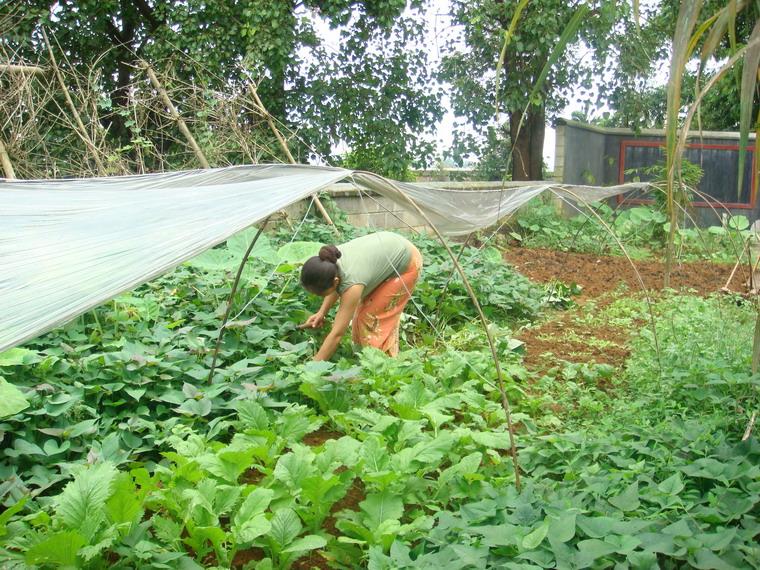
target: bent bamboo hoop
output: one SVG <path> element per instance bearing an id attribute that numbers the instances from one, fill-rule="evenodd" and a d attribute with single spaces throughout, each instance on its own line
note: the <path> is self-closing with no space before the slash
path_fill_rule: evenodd
<path id="1" fill-rule="evenodd" d="M 498 358 L 494 338 L 480 304 L 457 258 L 443 236 L 424 211 L 408 196 L 397 187 L 392 181 L 388 181 L 399 194 L 407 201 L 432 229 L 448 253 L 457 271 L 462 279 L 469 296 L 476 310 L 487 337 L 496 372 L 498 389 L 500 393 L 502 406 L 505 413 L 509 436 L 510 451 L 515 473 L 515 486 L 517 490 L 521 491 L 521 478 L 513 424 L 511 416 L 511 410 L 504 382 L 504 375 Z"/>

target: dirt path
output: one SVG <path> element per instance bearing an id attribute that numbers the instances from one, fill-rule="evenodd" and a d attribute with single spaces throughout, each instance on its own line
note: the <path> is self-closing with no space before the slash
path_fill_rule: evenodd
<path id="1" fill-rule="evenodd" d="M 525 366 L 533 373 L 542 374 L 563 361 L 578 363 L 601 363 L 621 368 L 630 354 L 628 342 L 633 330 L 613 322 L 601 313 L 591 327 L 584 317 L 584 309 L 580 308 L 556 313 L 537 325 L 520 331 L 517 337 L 526 344 Z M 505 260 L 530 279 L 541 284 L 557 280 L 568 284 L 574 282 L 582 287 L 582 293 L 574 299 L 582 306 L 591 299 L 597 300 L 597 306 L 605 306 L 621 295 L 621 285 L 625 285 L 631 293 L 642 290 L 635 273 L 627 258 L 563 252 L 541 249 L 514 248 L 504 252 Z M 680 264 L 672 274 L 671 287 L 678 290 L 694 290 L 704 295 L 719 291 L 725 284 L 732 269 L 731 265 L 698 262 Z M 636 262 L 637 268 L 646 287 L 655 291 L 661 290 L 664 278 L 664 264 L 656 261 Z M 746 278 L 739 269 L 730 288 L 741 293 L 743 282 Z"/>

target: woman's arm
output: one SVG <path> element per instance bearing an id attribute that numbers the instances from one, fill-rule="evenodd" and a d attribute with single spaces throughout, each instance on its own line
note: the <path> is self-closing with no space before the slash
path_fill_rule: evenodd
<path id="1" fill-rule="evenodd" d="M 330 309 L 335 305 L 339 298 L 339 295 L 337 291 L 335 291 L 323 299 L 323 302 L 318 312 L 324 317 L 326 317 Z"/>
<path id="2" fill-rule="evenodd" d="M 308 328 L 320 328 L 324 323 L 326 316 L 330 309 L 337 301 L 339 297 L 337 291 L 325 297 L 319 310 L 315 313 L 309 316 L 305 322 L 297 327 L 301 329 Z"/>
<path id="3" fill-rule="evenodd" d="M 364 285 L 353 285 L 346 290 L 340 297 L 340 306 L 337 313 L 331 330 L 323 341 L 322 345 L 314 358 L 315 361 L 327 360 L 332 357 L 339 345 L 342 338 L 349 326 L 355 312 L 361 300 L 361 296 L 364 289 Z M 327 301 L 326 297 L 323 307 Z"/>

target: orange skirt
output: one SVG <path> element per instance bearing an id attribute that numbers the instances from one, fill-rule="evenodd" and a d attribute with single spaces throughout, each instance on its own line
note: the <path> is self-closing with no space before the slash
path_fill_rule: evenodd
<path id="1" fill-rule="evenodd" d="M 363 346 L 371 346 L 379 349 L 391 356 L 397 356 L 399 349 L 399 331 L 400 317 L 418 280 L 422 266 L 422 256 L 414 246 L 409 265 L 405 272 L 384 281 L 361 302 L 354 315 L 352 322 L 352 339 L 354 343 Z"/>

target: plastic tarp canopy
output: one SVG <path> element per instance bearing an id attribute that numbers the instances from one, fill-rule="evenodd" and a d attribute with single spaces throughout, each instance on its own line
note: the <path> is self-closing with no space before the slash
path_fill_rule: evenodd
<path id="1" fill-rule="evenodd" d="M 649 189 L 649 183 L 631 183 L 607 187 L 601 187 L 545 182 L 526 182 L 522 184 L 512 183 L 505 187 L 479 190 L 464 189 L 460 190 L 425 187 L 424 185 L 390 181 L 370 173 L 355 172 L 351 179 L 357 184 L 392 199 L 403 206 L 409 207 L 409 203 L 402 195 L 409 197 L 419 206 L 442 233 L 449 235 L 465 235 L 473 231 L 494 225 L 538 195 L 549 192 L 574 206 L 579 203 L 592 203 L 614 196 L 634 191 Z"/>
<path id="2" fill-rule="evenodd" d="M 483 191 L 450 191 L 388 181 L 376 175 L 337 168 L 290 165 L 257 165 L 204 170 L 117 177 L 34 181 L 0 180 L 0 352 L 16 346 L 76 317 L 90 309 L 165 272 L 270 215 L 348 177 L 358 185 L 376 191 L 409 208 L 408 197 L 415 201 L 441 231 L 454 236 L 492 225 L 544 190 L 573 189 L 583 194 L 581 187 L 529 183 L 525 187 Z M 600 199 L 600 192 L 614 194 L 642 187 L 636 184 L 587 192 L 588 199 Z"/>

